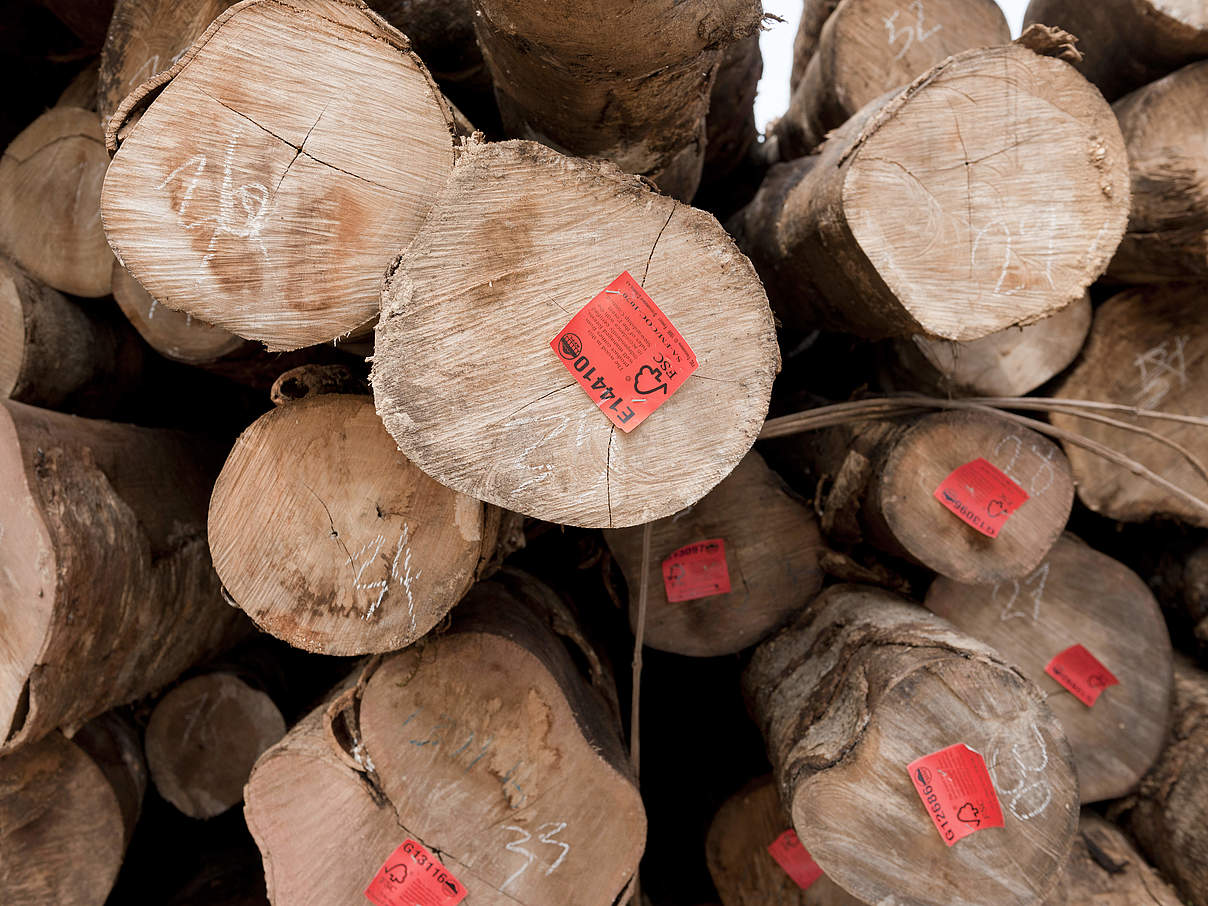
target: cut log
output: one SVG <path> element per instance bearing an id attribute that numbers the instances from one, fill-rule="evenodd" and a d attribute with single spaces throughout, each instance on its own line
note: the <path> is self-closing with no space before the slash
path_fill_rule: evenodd
<path id="1" fill-rule="evenodd" d="M 610 159 L 626 172 L 647 176 L 669 195 L 687 201 L 695 194 L 706 150 L 706 125 L 710 91 L 725 48 L 758 32 L 762 6 L 753 0 L 723 0 L 704 9 L 670 0 L 635 5 L 625 0 L 605 0 L 571 5 L 552 17 L 546 7 L 521 0 L 475 0 L 477 37 L 492 77 L 505 128 L 512 137 L 534 139 L 572 155 Z"/>
<path id="2" fill-rule="evenodd" d="M 1096 551 L 1070 534 L 1060 539 L 1040 566 L 1026 578 L 988 586 L 962 585 L 940 577 L 930 588 L 924 605 L 962 631 L 992 646 L 1040 687 L 1064 728 L 1073 751 L 1082 803 L 1121 797 L 1133 789 L 1158 756 L 1169 726 L 1171 691 L 1171 645 L 1161 610 L 1145 583 L 1122 563 Z M 1052 660 L 1072 645 L 1083 645 L 1119 682 L 1103 689 L 1090 708 L 1045 671 Z M 1083 675 L 1074 681 L 1089 682 Z"/>
<path id="3" fill-rule="evenodd" d="M 860 906 L 865 902 L 853 897 L 823 874 L 805 890 L 777 863 L 767 849 L 791 826 L 781 806 L 774 780 L 769 776 L 753 781 L 725 802 L 710 825 L 706 845 L 706 857 L 709 871 L 724 906 Z"/>
<path id="4" fill-rule="evenodd" d="M 610 164 L 569 158 L 529 141 L 469 146 L 425 228 L 387 276 L 371 377 L 377 410 L 402 451 L 430 475 L 460 492 L 547 521 L 590 527 L 624 527 L 668 516 L 695 502 L 730 472 L 750 447 L 763 422 L 779 360 L 771 314 L 754 270 L 711 216 L 654 193 Z M 700 367 L 648 421 L 629 433 L 617 430 L 549 345 L 579 310 L 627 270 L 690 346 Z M 622 383 L 619 397 L 629 403 L 643 394 L 632 375 L 634 397 Z M 646 355 L 652 341 L 639 334 L 631 355 Z M 726 318 L 718 318 L 717 300 L 725 300 Z"/>
<path id="5" fill-rule="evenodd" d="M 232 673 L 216 672 L 194 677 L 177 686 L 157 703 L 147 726 L 145 744 L 148 767 L 159 794 L 188 816 L 200 819 L 214 817 L 242 801 L 243 788 L 258 757 L 285 734 L 286 726 L 281 712 L 268 694 L 251 686 Z"/>
<path id="6" fill-rule="evenodd" d="M 59 96 L 55 106 L 73 107 L 93 111 L 97 110 L 99 69 L 99 62 L 95 60 L 76 75 Z"/>
<path id="7" fill-rule="evenodd" d="M 1208 311 L 1204 308 L 1202 287 L 1170 286 L 1129 290 L 1113 297 L 1097 309 L 1088 342 L 1079 362 L 1054 393 L 1056 397 L 1099 401 L 1181 414 L 1203 415 L 1203 387 L 1208 386 Z M 1075 475 L 1079 498 L 1091 510 L 1120 521 L 1142 521 L 1161 514 L 1208 527 L 1208 514 L 1205 510 L 1083 449 L 1067 443 L 1066 452 Z M 1050 417 L 1055 426 L 1077 432 L 1107 445 L 1141 463 L 1186 491 L 1208 500 L 1208 483 L 1180 453 L 1137 433 L 1056 412 Z M 1114 414 L 1117 419 L 1133 423 L 1184 446 L 1203 461 L 1208 451 L 1202 427 Z"/>
<path id="8" fill-rule="evenodd" d="M 1208 754 L 1208 676 L 1182 657 L 1175 659 L 1174 722 L 1166 748 L 1135 794 L 1122 803 L 1123 823 L 1148 857 L 1176 887 L 1186 903 L 1196 906 L 1208 905 L 1208 773 L 1203 770 Z"/>
<path id="9" fill-rule="evenodd" d="M 106 318 L 96 310 L 79 306 L 55 290 L 29 277 L 13 264 L 0 257 L 0 396 L 38 406 L 94 415 L 106 414 L 138 384 L 143 362 L 142 348 L 131 330 L 121 328 L 119 319 Z"/>
<path id="10" fill-rule="evenodd" d="M 97 104 L 103 122 L 108 122 L 125 98 L 141 86 L 172 67 L 220 14 L 232 6 L 238 0 L 116 0 L 100 58 Z"/>
<path id="11" fill-rule="evenodd" d="M 799 84 L 804 77 L 810 61 L 816 50 L 820 35 L 827 19 L 838 5 L 839 0 L 803 0 L 803 7 L 794 41 L 792 66 L 790 77 L 790 93 L 795 92 Z"/>
<path id="12" fill-rule="evenodd" d="M 794 88 L 787 112 L 778 120 L 774 131 L 777 153 L 785 160 L 803 156 L 823 141 L 829 131 L 841 125 L 863 107 L 888 92 L 903 88 L 919 75 L 954 54 L 971 49 L 1006 44 L 1011 40 L 1010 30 L 999 5 L 990 0 L 842 0 L 825 21 L 800 82 Z"/>
<path id="13" fill-rule="evenodd" d="M 1208 129 L 1201 114 L 1208 99 L 1208 61 L 1187 66 L 1122 98 L 1113 105 L 1127 145 L 1133 194 L 1129 226 L 1107 271 L 1109 279 L 1127 284 L 1208 279 Z"/>
<path id="14" fill-rule="evenodd" d="M 1183 610 L 1192 626 L 1194 636 L 1202 647 L 1208 645 L 1208 543 L 1202 543 L 1184 561 L 1179 579 L 1180 595 Z"/>
<path id="15" fill-rule="evenodd" d="M 1118 828 L 1089 809 L 1084 809 L 1080 818 L 1079 829 L 1068 861 L 1055 890 L 1045 901 L 1045 906 L 1135 906 L 1140 903 L 1156 906 L 1181 906 L 1181 901 L 1172 888 L 1161 879 Z"/>
<path id="16" fill-rule="evenodd" d="M 39 741 L 0 759 L 0 899 L 8 906 L 42 906 L 51 902 L 60 906 L 102 906 L 118 874 L 133 825 L 122 806 L 122 798 L 138 787 L 138 774 L 128 772 L 124 780 L 103 770 L 82 745 L 54 731 Z"/>
<path id="17" fill-rule="evenodd" d="M 752 450 L 734 471 L 696 505 L 654 523 L 652 528 L 645 643 L 653 648 L 688 655 L 706 657 L 733 653 L 757 643 L 781 625 L 819 591 L 823 576 L 818 562 L 823 544 L 815 515 Z M 723 542 L 727 591 L 689 598 L 669 601 L 664 571 L 673 554 L 690 545 L 719 539 Z M 606 540 L 624 574 L 629 591 L 630 623 L 636 626 L 641 575 L 643 527 L 605 531 Z"/>
<path id="18" fill-rule="evenodd" d="M 187 314 L 159 304 L 119 262 L 113 261 L 112 290 L 114 298 L 123 313 L 149 346 L 167 358 L 191 365 L 209 364 L 254 348 L 253 344 L 224 330 L 205 323 Z"/>
<path id="19" fill-rule="evenodd" d="M 102 206 L 106 233 L 120 260 L 156 300 L 240 336 L 263 341 L 271 350 L 296 349 L 366 329 L 377 313 L 382 271 L 416 232 L 453 165 L 452 115 L 425 69 L 401 35 L 356 0 L 317 0 L 296 3 L 263 1 L 239 4 L 221 15 L 168 72 L 126 98 L 110 123 L 106 139 L 116 154 L 105 179 Z M 133 126 L 128 120 L 160 91 Z"/>
<path id="20" fill-rule="evenodd" d="M 34 741 L 56 727 L 76 725 L 106 709 L 147 694 L 172 680 L 191 664 L 227 645 L 244 626 L 239 614 L 221 601 L 218 580 L 210 563 L 204 531 L 206 501 L 217 459 L 213 445 L 199 437 L 78 418 L 3 400 L 0 418 L 0 518 L 4 531 L 0 559 L 0 753 Z"/>
<path id="21" fill-rule="evenodd" d="M 1077 830 L 1078 794 L 1071 752 L 1060 725 L 1040 691 L 990 649 L 918 607 L 882 590 L 861 586 L 833 586 L 816 599 L 791 626 L 759 647 L 743 678 L 751 710 L 766 739 L 781 795 L 799 839 L 828 877 L 865 902 L 913 906 L 936 904 L 1035 903 L 1054 887 Z M 960 743 L 980 753 L 990 771 L 1005 825 L 984 828 L 948 846 L 916 789 L 907 768 L 914 760 Z"/>
<path id="22" fill-rule="evenodd" d="M 273 383 L 270 390 L 270 398 L 274 405 L 281 406 L 319 395 L 336 393 L 365 396 L 369 394 L 367 375 L 356 371 L 345 365 L 302 365 L 282 373 Z"/>
<path id="23" fill-rule="evenodd" d="M 1069 366 L 1082 348 L 1090 329 L 1092 310 L 1088 294 L 1055 314 L 1026 326 L 1010 327 L 977 340 L 963 342 L 919 336 L 893 341 L 883 385 L 941 395 L 986 396 L 1022 396 L 1042 385 Z"/>
<path id="24" fill-rule="evenodd" d="M 763 60 L 759 45 L 760 35 L 756 33 L 732 45 L 725 51 L 711 90 L 707 120 L 707 139 L 702 182 L 706 185 L 724 180 L 738 167 L 757 140 L 759 131 L 755 121 L 754 102 L 763 69 Z"/>
<path id="25" fill-rule="evenodd" d="M 0 159 L 0 250 L 42 283 L 76 296 L 99 297 L 110 293 L 113 256 L 105 241 L 99 214 L 101 187 L 109 161 L 95 113 L 81 108 L 58 106 L 45 112 L 11 142 Z"/>
<path id="26" fill-rule="evenodd" d="M 1111 101 L 1190 62 L 1208 57 L 1208 10 L 1196 0 L 1112 0 L 1106 3 L 1088 3 L 1083 0 L 1032 0 L 1025 14 L 1025 26 L 1036 23 L 1059 27 L 1077 36 L 1085 57 L 1077 67 Z"/>
<path id="27" fill-rule="evenodd" d="M 1024 577 L 1037 568 L 1065 527 L 1073 502 L 1073 481 L 1068 463 L 1057 446 L 1032 430 L 990 414 L 954 411 L 933 414 L 903 423 L 866 423 L 831 429 L 785 443 L 787 448 L 807 461 L 814 478 L 824 485 L 817 498 L 823 534 L 841 544 L 865 540 L 890 553 L 911 559 L 942 575 L 970 584 L 989 584 Z M 983 458 L 1023 488 L 1029 498 L 1000 524 L 996 538 L 985 535 L 947 509 L 933 495 L 956 468 Z"/>
<path id="28" fill-rule="evenodd" d="M 434 627 L 468 590 L 481 564 L 494 553 L 495 536 L 487 527 L 489 507 L 433 481 L 398 451 L 374 411 L 370 397 L 326 393 L 285 405 L 262 416 L 241 435 L 216 482 L 210 506 L 209 535 L 214 565 L 233 601 L 267 632 L 307 651 L 342 655 L 392 651 L 410 644 Z"/>
<path id="29" fill-rule="evenodd" d="M 128 845 L 140 816 L 148 782 L 148 771 L 138 728 L 129 718 L 118 711 L 108 711 L 85 724 L 76 731 L 71 741 L 86 753 L 104 776 L 117 801 L 122 820 L 124 844 Z"/>
<path id="30" fill-rule="evenodd" d="M 779 317 L 790 327 L 837 329 L 873 338 L 922 334 L 964 341 L 1043 318 L 1075 302 L 1106 267 L 1127 224 L 1129 197 L 1128 162 L 1116 118 L 1097 91 L 1064 61 L 1014 44 L 959 54 L 934 67 L 897 95 L 868 104 L 824 143 L 818 154 L 774 169 L 740 225 L 741 243 L 761 273 Z"/>
<path id="31" fill-rule="evenodd" d="M 551 612 L 541 603 L 553 594 L 528 577 L 508 572 L 502 582 L 481 583 L 455 612 L 452 630 L 370 666 L 329 708 L 315 710 L 260 759 L 247 786 L 245 815 L 265 861 L 270 898 L 276 906 L 354 902 L 390 856 L 407 838 L 421 841 L 479 904 L 556 903 L 571 906 L 611 906 L 636 870 L 645 840 L 645 814 L 620 745 L 618 726 L 599 692 L 577 674 L 567 651 L 551 630 Z"/>

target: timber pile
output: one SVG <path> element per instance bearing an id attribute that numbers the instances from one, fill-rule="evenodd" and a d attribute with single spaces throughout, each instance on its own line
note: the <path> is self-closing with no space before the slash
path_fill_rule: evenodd
<path id="1" fill-rule="evenodd" d="M 803 0 L 787 111 L 760 136 L 752 104 L 763 67 L 760 32 L 777 26 L 756 0 L 97 0 L 22 0 L 0 47 L 39 76 L 0 121 L 0 903 L 430 906 L 855 906 L 1208 904 L 1208 410 L 1208 294 L 1207 16 L 1192 2 L 1034 0 L 1018 40 L 992 0 Z"/>

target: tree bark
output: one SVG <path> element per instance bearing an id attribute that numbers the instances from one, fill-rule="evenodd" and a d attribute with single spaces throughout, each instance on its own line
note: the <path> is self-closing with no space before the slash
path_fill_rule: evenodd
<path id="1" fill-rule="evenodd" d="M 258 757 L 285 734 L 286 724 L 279 708 L 266 693 L 249 685 L 233 673 L 216 672 L 194 677 L 174 688 L 156 704 L 146 730 L 145 748 L 152 779 L 161 796 L 190 818 L 206 819 L 220 814 L 242 801 L 243 788 Z"/>
<path id="2" fill-rule="evenodd" d="M 0 159 L 0 250 L 36 279 L 63 292 L 86 297 L 98 297 L 110 294 L 113 256 L 106 243 L 99 216 L 101 186 L 109 161 L 95 113 L 81 108 L 58 106 L 46 111 L 11 142 Z"/>
<path id="3" fill-rule="evenodd" d="M 566 649 L 551 629 L 559 606 L 548 589 L 521 574 L 503 573 L 500 580 L 479 584 L 455 613 L 451 631 L 369 665 L 328 707 L 316 710 L 259 760 L 247 787 L 245 816 L 265 859 L 270 898 L 278 906 L 354 902 L 389 855 L 408 837 L 421 841 L 469 891 L 469 900 L 479 904 L 564 903 L 573 906 L 610 906 L 637 868 L 645 837 L 645 814 L 621 747 L 618 725 L 600 691 L 577 674 Z M 344 842 L 330 845 L 334 833 Z M 596 684 L 610 682 L 597 673 Z"/>
<path id="4" fill-rule="evenodd" d="M 106 139 L 116 153 L 105 180 L 102 202 L 106 233 L 120 260 L 154 298 L 205 322 L 278 350 L 296 349 L 367 329 L 377 313 L 382 270 L 416 233 L 454 162 L 453 118 L 449 108 L 405 38 L 357 0 L 312 0 L 284 3 L 261 0 L 224 12 L 169 70 L 125 99 L 109 125 Z M 150 102 L 135 124 L 130 118 Z"/>
<path id="5" fill-rule="evenodd" d="M 794 42 L 792 66 L 790 77 L 790 93 L 795 92 L 799 84 L 804 77 L 810 61 L 816 50 L 821 33 L 826 21 L 838 5 L 840 0 L 803 0 L 803 8 Z"/>
<path id="6" fill-rule="evenodd" d="M 59 292 L 29 277 L 12 263 L 0 258 L 0 396 L 28 404 L 92 415 L 106 415 L 136 387 L 142 371 L 143 350 L 131 330 L 123 329 L 119 319 L 107 318 L 98 310 L 77 305 Z"/>
<path id="7" fill-rule="evenodd" d="M 0 897 L 7 906 L 42 906 L 48 902 L 68 906 L 102 906 L 119 871 L 145 784 L 141 756 L 130 761 L 109 757 L 118 751 L 107 744 L 123 745 L 104 727 L 90 734 L 101 747 L 95 758 L 86 743 L 87 726 L 71 741 L 57 730 L 19 751 L 0 757 L 0 851 L 5 854 L 0 866 Z M 134 810 L 128 810 L 133 796 Z"/>
<path id="8" fill-rule="evenodd" d="M 817 520 L 804 501 L 792 493 L 754 450 L 741 461 L 734 471 L 696 505 L 653 524 L 650 563 L 646 579 L 649 598 L 644 638 L 647 645 L 660 650 L 701 657 L 730 654 L 760 642 L 817 593 L 824 578 L 818 562 L 823 544 Z M 673 552 L 693 543 L 716 538 L 723 539 L 731 592 L 673 603 L 668 601 L 662 564 Z M 636 625 L 641 575 L 643 527 L 605 531 L 605 538 L 627 581 L 631 625 Z"/>
<path id="9" fill-rule="evenodd" d="M 1026 326 L 1013 326 L 967 343 L 920 336 L 893 340 L 882 384 L 891 387 L 921 391 L 943 396 L 1023 396 L 1050 380 L 1071 364 L 1083 346 L 1090 329 L 1092 311 L 1089 295 L 1085 294 L 1080 299 L 1050 316 Z"/>
<path id="10" fill-rule="evenodd" d="M 1006 19 L 994 0 L 917 0 L 904 4 L 899 0 L 846 0 L 836 5 L 823 26 L 798 84 L 793 91 L 788 110 L 778 121 L 773 133 L 779 157 L 786 160 L 808 154 L 832 130 L 888 91 L 896 91 L 952 55 L 974 48 L 1007 44 L 1011 38 Z"/>
<path id="11" fill-rule="evenodd" d="M 724 906 L 860 906 L 865 902 L 850 895 L 824 874 L 804 891 L 768 853 L 768 847 L 792 825 L 782 809 L 774 780 L 769 776 L 753 781 L 725 802 L 710 825 L 706 845 L 706 858 L 709 871 Z"/>
<path id="12" fill-rule="evenodd" d="M 1192 0 L 1115 0 L 1105 3 L 1086 3 L 1081 0 L 1031 0 L 1025 15 L 1025 27 L 1036 22 L 1059 27 L 1077 36 L 1085 57 L 1078 65 L 1079 70 L 1111 101 L 1186 64 L 1208 56 L 1208 15 L 1201 4 Z"/>
<path id="13" fill-rule="evenodd" d="M 920 334 L 967 342 L 1013 325 L 1035 322 L 1074 303 L 1106 267 L 1127 223 L 1129 194 L 1126 152 L 1113 114 L 1100 95 L 1065 62 L 1015 43 L 959 54 L 934 67 L 901 92 L 866 105 L 824 143 L 817 154 L 771 170 L 760 193 L 735 224 L 743 248 L 757 265 L 780 319 L 789 326 L 843 330 L 869 338 Z M 1043 36 L 1042 49 L 1063 53 L 1063 38 Z"/>
<path id="14" fill-rule="evenodd" d="M 194 662 L 221 649 L 243 629 L 242 619 L 223 603 L 206 548 L 204 513 L 216 459 L 211 445 L 198 437 L 72 417 L 4 400 L 0 421 L 0 465 L 4 538 L 0 551 L 0 623 L 5 627 L 0 652 L 0 752 L 11 751 L 59 727 L 76 725 L 110 707 L 132 700 L 163 686 Z"/>
<path id="15" fill-rule="evenodd" d="M 1073 500 L 1073 481 L 1068 463 L 1055 444 L 1033 431 L 990 414 L 951 411 L 924 416 L 911 421 L 862 423 L 817 432 L 782 444 L 781 449 L 804 461 L 821 488 L 817 499 L 824 536 L 843 544 L 865 540 L 892 554 L 911 559 L 946 577 L 974 584 L 988 584 L 1025 577 L 1039 565 L 1066 526 Z M 1008 517 L 995 538 L 985 536 L 958 518 L 932 496 L 953 470 L 980 457 L 985 459 L 1021 486 L 1030 498 Z"/>
<path id="16" fill-rule="evenodd" d="M 371 376 L 377 410 L 404 454 L 436 479 L 461 492 L 536 518 L 585 527 L 622 527 L 669 516 L 702 497 L 745 456 L 762 425 L 779 359 L 771 313 L 755 272 L 711 216 L 653 192 L 611 165 L 567 158 L 532 142 L 469 146 L 425 228 L 387 275 Z M 649 420 L 630 433 L 615 429 L 549 346 L 578 310 L 626 270 L 641 284 L 693 350 L 700 367 Z M 718 318 L 718 300 L 724 300 L 726 317 Z M 432 379 L 455 374 L 466 380 Z"/>
<path id="17" fill-rule="evenodd" d="M 856 896 L 869 903 L 920 904 L 1033 903 L 1053 889 L 1076 832 L 1078 793 L 1070 749 L 1060 725 L 1039 690 L 990 649 L 925 611 L 883 590 L 862 586 L 835 586 L 823 593 L 790 626 L 758 649 L 743 678 L 749 705 L 766 740 L 781 794 L 799 839 L 827 875 Z M 1006 828 L 981 830 L 950 847 L 941 839 L 906 770 L 911 761 L 957 743 L 964 743 L 984 757 L 1001 802 Z"/>
<path id="18" fill-rule="evenodd" d="M 1202 288 L 1191 286 L 1137 288 L 1116 295 L 1097 309 L 1088 342 L 1078 363 L 1053 394 L 1058 397 L 1101 401 L 1173 413 L 1200 415 L 1203 411 L 1201 388 L 1208 384 L 1208 313 L 1204 309 Z M 1065 449 L 1075 476 L 1080 500 L 1093 511 L 1119 521 L 1143 521 L 1156 516 L 1169 516 L 1208 527 L 1208 514 L 1179 497 L 1083 449 L 1067 444 Z M 1204 499 L 1208 494 L 1208 483 L 1179 453 L 1142 435 L 1059 412 L 1050 416 L 1054 426 L 1078 432 L 1144 464 L 1178 486 Z M 1131 422 L 1184 446 L 1203 461 L 1208 453 L 1203 430 L 1196 426 L 1115 414 L 1118 420 Z"/>
<path id="19" fill-rule="evenodd" d="M 1208 150 L 1208 128 L 1200 115 L 1208 95 L 1208 60 L 1185 67 L 1120 99 L 1113 106 L 1128 148 L 1133 197 L 1129 226 L 1108 270 L 1109 279 L 1125 283 L 1147 283 L 1208 279 Z"/>
<path id="20" fill-rule="evenodd" d="M 1172 652 L 1164 619 L 1158 604 L 1144 582 L 1123 564 L 1090 548 L 1072 535 L 1063 536 L 1036 570 L 1025 578 L 987 586 L 962 585 L 939 577 L 927 593 L 925 606 L 963 631 L 995 648 L 1046 694 L 1048 703 L 1064 727 L 1072 749 L 1083 804 L 1120 797 L 1131 791 L 1159 755 L 1170 721 Z M 1120 684 L 1104 689 L 1089 709 L 1045 672 L 1053 657 L 1074 644 L 1081 644 L 1116 677 Z"/>
<path id="21" fill-rule="evenodd" d="M 1203 906 L 1208 902 L 1208 774 L 1202 769 L 1208 754 L 1208 676 L 1180 656 L 1174 664 L 1174 722 L 1165 749 L 1136 792 L 1121 804 L 1122 822 L 1139 844 L 1141 849 L 1174 885 L 1188 905 Z"/>
<path id="22" fill-rule="evenodd" d="M 637 5 L 619 0 L 569 3 L 555 16 L 525 0 L 475 0 L 475 29 L 492 77 L 505 128 L 512 137 L 538 140 L 571 155 L 612 160 L 624 171 L 649 177 L 666 193 L 687 202 L 696 192 L 706 151 L 706 125 L 710 90 L 726 48 L 758 32 L 762 9 L 753 0 L 724 0 L 706 8 L 665 0 Z"/>
<path id="23" fill-rule="evenodd" d="M 701 182 L 703 187 L 726 180 L 740 164 L 758 139 L 759 130 L 755 121 L 754 102 L 759 81 L 764 71 L 758 32 L 726 48 L 711 90 L 707 120 L 707 142 Z"/>
<path id="24" fill-rule="evenodd" d="M 233 601 L 264 630 L 300 648 L 320 653 L 344 655 L 391 651 L 413 643 L 438 623 L 466 592 L 495 550 L 499 520 L 492 508 L 435 482 L 400 453 L 378 418 L 368 397 L 325 393 L 285 405 L 262 416 L 241 435 L 216 482 L 210 506 L 209 537 L 215 567 Z"/>

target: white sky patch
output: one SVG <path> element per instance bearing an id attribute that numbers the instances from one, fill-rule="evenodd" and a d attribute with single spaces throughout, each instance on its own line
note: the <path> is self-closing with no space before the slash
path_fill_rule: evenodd
<path id="1" fill-rule="evenodd" d="M 791 70 L 793 44 L 802 10 L 803 0 L 763 0 L 763 12 L 780 16 L 785 22 L 769 22 L 769 28 L 761 36 L 760 43 L 764 67 L 755 102 L 755 116 L 757 125 L 762 129 L 767 123 L 783 114 L 789 104 L 789 78 Z M 1028 0 L 996 0 L 1004 11 L 1013 36 L 1019 35 Z"/>

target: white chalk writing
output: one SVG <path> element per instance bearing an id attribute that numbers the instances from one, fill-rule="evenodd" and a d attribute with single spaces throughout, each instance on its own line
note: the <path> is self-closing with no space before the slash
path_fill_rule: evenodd
<path id="1" fill-rule="evenodd" d="M 1042 814 L 1052 801 L 1053 791 L 1049 781 L 1042 775 L 1048 764 L 1047 746 L 1039 729 L 1034 723 L 1030 728 L 1034 743 L 1030 739 L 1026 744 L 1015 743 L 1011 745 L 1011 756 L 1020 775 L 1017 783 L 1010 789 L 1004 789 L 998 780 L 999 760 L 999 750 L 995 751 L 990 767 L 990 771 L 996 787 L 1002 796 L 1008 797 L 1008 808 L 1020 820 L 1029 820 Z M 1039 775 L 1030 780 L 1029 775 Z"/>
<path id="2" fill-rule="evenodd" d="M 997 603 L 1000 596 L 1009 586 L 1010 594 L 1001 612 L 1000 621 L 1006 621 L 1012 619 L 1029 619 L 1034 623 L 1038 619 L 1041 602 L 1049 572 L 1049 565 L 1047 561 L 1022 581 L 1022 585 L 1029 588 L 1027 597 L 1031 598 L 1032 603 L 1030 609 L 1025 603 L 1022 607 L 1016 606 L 1021 590 L 1021 581 L 1015 578 L 1007 582 L 1001 582 L 995 585 L 992 594 L 992 602 Z"/>
<path id="3" fill-rule="evenodd" d="M 901 36 L 906 41 L 893 58 L 894 61 L 900 60 L 917 40 L 920 44 L 942 30 L 942 25 L 936 25 L 929 29 L 925 28 L 924 21 L 924 9 L 921 0 L 914 0 L 908 7 L 915 12 L 915 24 L 905 26 L 899 29 L 897 23 L 902 11 L 897 10 L 890 16 L 882 20 L 888 32 L 888 44 L 891 48 Z"/>
<path id="4" fill-rule="evenodd" d="M 1176 380 L 1180 390 L 1187 387 L 1185 348 L 1189 336 L 1181 335 L 1158 345 L 1135 357 L 1134 363 L 1138 370 L 1141 387 L 1138 397 L 1137 407 L 1147 409 L 1156 409 L 1175 387 Z"/>

